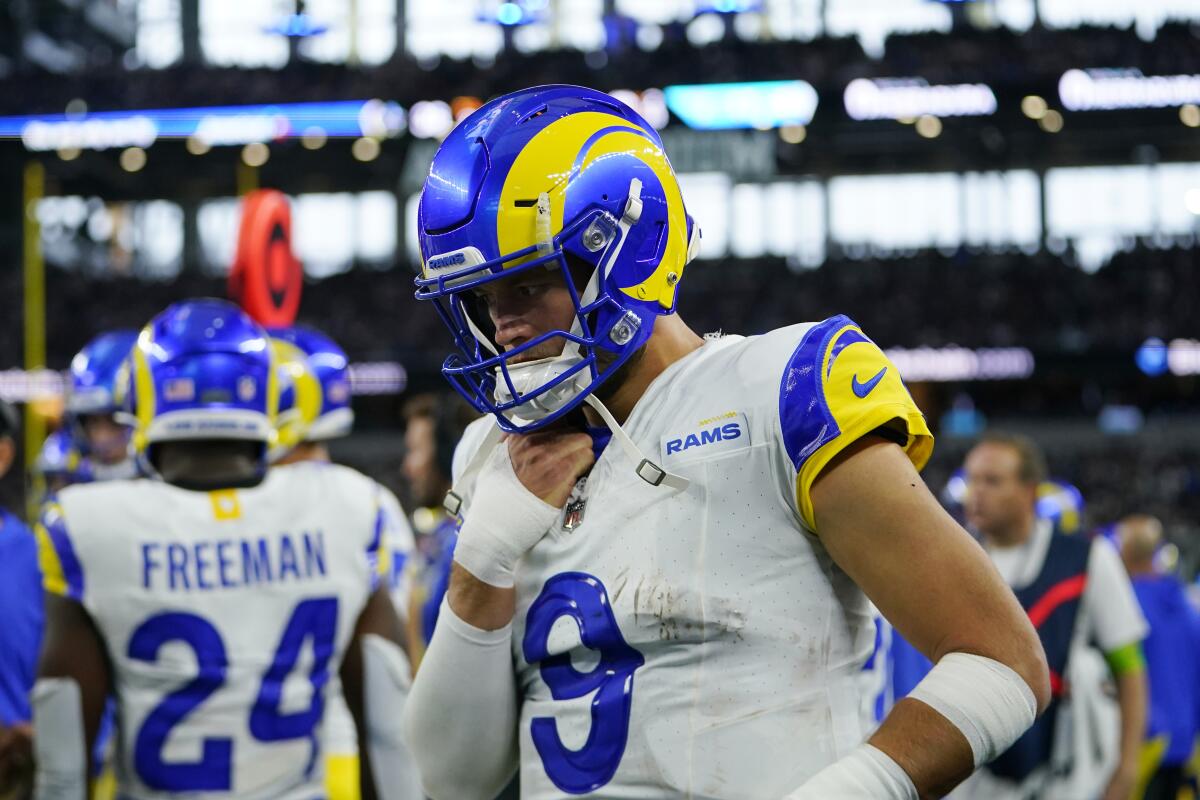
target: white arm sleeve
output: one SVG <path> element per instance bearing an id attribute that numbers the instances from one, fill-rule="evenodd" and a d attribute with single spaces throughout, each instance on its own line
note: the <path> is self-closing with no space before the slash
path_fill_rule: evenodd
<path id="1" fill-rule="evenodd" d="M 31 697 L 33 710 L 35 771 L 34 800 L 84 800 L 87 796 L 87 759 L 80 687 L 75 680 L 68 678 L 42 678 L 36 682 Z"/>
<path id="2" fill-rule="evenodd" d="M 425 792 L 434 800 L 492 800 L 510 780 L 518 766 L 517 734 L 518 722 L 517 692 L 511 655 L 511 625 L 496 631 L 483 631 L 459 619 L 444 600 L 432 640 L 418 671 L 404 714 L 405 736 L 420 773 Z"/>
<path id="3" fill-rule="evenodd" d="M 409 662 L 399 646 L 378 635 L 368 633 L 362 639 L 365 700 L 364 705 L 367 740 L 364 747 L 370 754 L 370 763 L 377 796 L 382 800 L 422 800 L 424 795 L 412 757 L 404 745 L 402 718 L 411 686 Z"/>

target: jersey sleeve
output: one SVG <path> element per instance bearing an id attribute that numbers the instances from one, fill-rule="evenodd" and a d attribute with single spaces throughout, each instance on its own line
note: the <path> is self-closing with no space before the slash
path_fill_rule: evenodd
<path id="1" fill-rule="evenodd" d="M 68 531 L 66 518 L 61 505 L 55 501 L 49 501 L 43 508 L 35 529 L 38 542 L 38 560 L 42 575 L 43 590 L 78 601 L 83 602 L 85 585 L 83 567 L 77 555 Z"/>
<path id="2" fill-rule="evenodd" d="M 840 452 L 865 435 L 882 428 L 899 441 L 916 468 L 922 469 L 932 453 L 933 438 L 924 418 L 904 384 L 897 368 L 848 316 L 836 316 L 807 329 L 784 368 L 779 390 L 779 418 L 784 449 L 795 471 L 795 501 L 801 521 L 812 532 L 817 529 L 809 490 L 822 469 Z"/>
<path id="3" fill-rule="evenodd" d="M 1139 642 L 1148 634 L 1148 626 L 1137 600 L 1132 585 L 1115 547 L 1102 537 L 1097 537 L 1092 544 L 1087 566 L 1087 581 L 1083 601 L 1087 608 L 1087 616 L 1091 636 L 1106 655 L 1127 645 Z"/>
<path id="4" fill-rule="evenodd" d="M 382 586 L 388 587 L 392 569 L 392 553 L 389 539 L 392 515 L 385 497 L 387 490 L 377 484 L 375 495 L 375 508 L 373 533 L 366 550 L 370 574 L 370 589 L 372 593 Z"/>

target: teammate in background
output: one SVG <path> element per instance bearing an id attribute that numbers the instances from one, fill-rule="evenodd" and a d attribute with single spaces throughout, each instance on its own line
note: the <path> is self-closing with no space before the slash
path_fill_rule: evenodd
<path id="1" fill-rule="evenodd" d="M 74 438 L 68 431 L 59 429 L 47 436 L 32 467 L 32 471 L 41 481 L 41 494 L 38 501 L 39 507 L 45 499 L 71 484 L 91 482 L 92 478 L 90 466 L 77 447 Z"/>
<path id="2" fill-rule="evenodd" d="M 423 263 L 417 298 L 436 303 L 458 346 L 442 370 L 475 407 L 494 416 L 468 429 L 449 511 L 463 515 L 446 604 L 415 682 L 404 722 L 427 789 L 434 798 L 489 798 L 519 767 L 522 797 L 758 798 L 915 798 L 947 791 L 1028 727 L 1048 696 L 1045 663 L 1034 630 L 982 551 L 946 514 L 918 476 L 933 439 L 893 365 L 859 327 L 843 316 L 760 335 L 700 338 L 673 313 L 680 275 L 700 243 L 656 131 L 635 112 L 610 96 L 580 87 L 554 86 L 521 91 L 487 103 L 448 135 L 434 159 L 417 214 Z M 867 597 L 937 664 L 912 699 L 902 700 L 868 742 L 863 741 L 857 680 L 875 638 Z"/>
<path id="3" fill-rule="evenodd" d="M 17 791 L 30 759 L 31 713 L 29 694 L 34 682 L 43 616 L 36 544 L 31 532 L 21 520 L 6 509 L 0 506 L 0 611 L 4 619 L 0 627 L 0 797 Z M 0 481 L 10 471 L 17 455 L 16 441 L 19 430 L 17 413 L 10 404 L 0 399 Z"/>
<path id="4" fill-rule="evenodd" d="M 387 710 L 404 678 L 396 668 L 402 632 L 381 579 L 388 569 L 376 484 L 355 472 L 332 465 L 300 465 L 268 472 L 266 456 L 277 398 L 267 334 L 235 306 L 220 300 L 199 300 L 170 306 L 143 329 L 132 357 L 135 450 L 150 479 L 67 487 L 45 511 L 37 529 L 46 595 L 47 625 L 34 701 L 37 785 L 62 797 L 83 797 L 90 751 L 107 693 L 115 693 L 119 709 L 118 791 L 131 797 L 266 797 L 305 800 L 323 795 L 318 732 L 331 673 L 339 672 L 367 754 L 387 767 L 397 735 Z M 362 769 L 363 797 L 376 795 L 371 769 Z"/>
<path id="5" fill-rule="evenodd" d="M 1106 541 L 1054 533 L 1051 520 L 1036 516 L 1037 490 L 1046 473 L 1044 457 L 1033 442 L 1021 436 L 993 433 L 984 436 L 966 457 L 966 520 L 982 538 L 988 554 L 1017 596 L 1037 630 L 1049 662 L 1053 699 L 1048 710 L 1015 745 L 978 773 L 964 790 L 964 796 L 1001 800 L 1010 797 L 1072 798 L 1093 796 L 1102 791 L 1104 800 L 1128 800 L 1134 787 L 1146 715 L 1146 687 L 1141 643 L 1147 627 L 1116 552 Z M 1087 664 L 1088 641 L 1096 641 L 1116 681 L 1120 714 L 1120 749 L 1111 776 L 1080 762 L 1081 743 L 1100 734 L 1095 725 L 1079 724 L 1091 692 L 1099 692 L 1099 679 L 1072 676 Z M 1084 791 L 1077 780 L 1100 783 Z M 1064 702 L 1064 686 L 1071 686 L 1070 703 Z M 1056 775 L 1065 765 L 1072 768 L 1068 777 Z"/>
<path id="6" fill-rule="evenodd" d="M 342 349 L 324 334 L 301 326 L 269 330 L 280 379 L 280 406 L 276 428 L 280 441 L 275 450 L 273 464 L 278 467 L 302 463 L 332 464 L 328 441 L 349 435 L 354 423 L 348 358 Z M 360 763 L 354 723 L 335 678 L 331 687 L 321 737 L 325 749 L 326 789 L 329 800 L 355 800 L 359 797 Z M 402 620 L 407 619 L 403 601 L 407 600 L 407 584 L 400 579 L 414 548 L 413 535 L 399 501 L 387 487 L 377 485 L 386 540 L 391 549 L 391 567 L 387 582 L 393 602 Z M 401 797 L 420 798 L 414 782 Z"/>
<path id="7" fill-rule="evenodd" d="M 1152 516 L 1134 515 L 1121 520 L 1117 526 L 1122 559 L 1129 574 L 1140 606 L 1149 624 L 1149 634 L 1143 643 L 1149 687 L 1150 707 L 1142 762 L 1143 772 L 1135 797 L 1151 800 L 1174 800 L 1186 784 L 1186 768 L 1200 729 L 1200 613 L 1189 603 L 1183 583 L 1174 575 L 1163 573 L 1155 567 L 1155 558 L 1163 538 L 1162 522 Z"/>
<path id="8" fill-rule="evenodd" d="M 72 359 L 69 372 L 70 378 L 66 398 L 66 411 L 71 433 L 81 454 L 88 462 L 91 479 L 99 481 L 131 478 L 137 476 L 137 466 L 129 451 L 130 429 L 117 418 L 119 408 L 117 382 L 121 369 L 135 342 L 137 335 L 136 331 L 115 331 L 102 334 L 91 341 Z"/>
<path id="9" fill-rule="evenodd" d="M 410 568 L 411 597 L 407 605 L 410 611 L 407 618 L 409 650 L 415 671 L 431 638 L 449 582 L 454 549 L 457 538 L 457 519 L 446 512 L 441 503 L 451 487 L 454 448 L 466 424 L 458 412 L 463 404 L 458 398 L 424 394 L 413 397 L 404 407 L 405 432 L 404 436 L 405 452 L 402 468 L 414 509 L 412 517 L 414 527 L 419 537 L 418 554 Z"/>

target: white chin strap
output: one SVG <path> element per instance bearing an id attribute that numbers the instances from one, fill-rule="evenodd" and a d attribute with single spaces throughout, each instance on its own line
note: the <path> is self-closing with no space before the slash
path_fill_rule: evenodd
<path id="1" fill-rule="evenodd" d="M 635 471 L 639 478 L 652 486 L 665 486 L 676 491 L 686 490 L 690 485 L 690 481 L 682 476 L 669 472 L 645 456 L 602 402 L 592 394 L 585 396 L 585 402 L 599 414 L 626 456 L 635 466 Z M 502 442 L 503 432 L 497 424 L 493 424 L 463 472 L 444 500 L 444 507 L 451 516 L 458 516 L 461 512 L 465 496 L 494 450 Z"/>
<path id="2" fill-rule="evenodd" d="M 558 356 L 507 366 L 508 375 L 518 395 L 523 395 L 536 388 L 545 385 L 583 361 L 578 342 L 567 340 Z M 585 308 L 597 299 L 603 280 L 619 256 L 632 226 L 639 221 L 643 207 L 641 196 L 642 182 L 633 177 L 621 219 L 617 223 L 616 244 L 612 245 L 610 254 L 594 270 L 579 299 L 580 307 Z M 517 421 L 532 422 L 550 415 L 579 395 L 591 378 L 588 371 L 580 370 L 575 376 L 549 391 L 520 405 L 512 418 Z M 547 192 L 538 196 L 536 222 L 539 254 L 544 255 L 552 251 L 553 238 L 550 234 L 550 200 Z M 495 369 L 496 386 L 494 395 L 497 405 L 504 405 L 514 400 L 501 369 Z M 488 337 L 479 330 L 470 316 L 466 315 L 468 326 L 481 345 L 495 355 L 499 355 Z M 573 336 L 582 336 L 582 321 L 577 315 L 570 332 Z"/>

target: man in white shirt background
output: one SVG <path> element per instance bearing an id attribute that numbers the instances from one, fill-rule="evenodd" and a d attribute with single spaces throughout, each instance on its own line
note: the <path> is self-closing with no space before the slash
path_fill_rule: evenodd
<path id="1" fill-rule="evenodd" d="M 1037 487 L 1046 475 L 1045 458 L 1036 445 L 1026 437 L 990 432 L 967 454 L 965 466 L 967 484 L 966 517 L 997 568 L 1021 601 L 1043 642 L 1051 672 L 1052 704 L 1046 713 L 1013 747 L 979 772 L 961 791 L 968 798 L 1083 798 L 1100 796 L 1106 800 L 1128 800 L 1133 790 L 1148 704 L 1141 642 L 1148 630 L 1118 553 L 1106 540 L 1056 534 L 1048 521 L 1036 518 Z M 1101 691 L 1108 673 L 1115 684 L 1119 719 L 1119 745 L 1111 704 Z M 1109 668 L 1104 670 L 1094 648 L 1098 649 Z"/>

